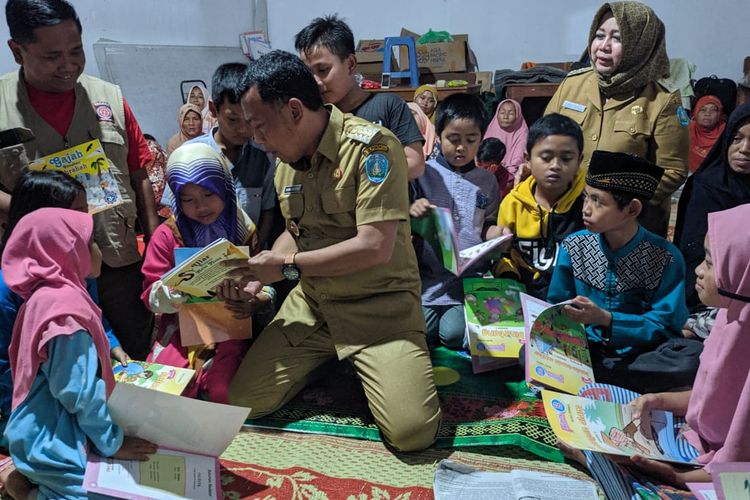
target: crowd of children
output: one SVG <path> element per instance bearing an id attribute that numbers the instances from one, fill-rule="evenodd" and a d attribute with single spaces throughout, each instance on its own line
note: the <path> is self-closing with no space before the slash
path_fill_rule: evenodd
<path id="1" fill-rule="evenodd" d="M 586 328 L 596 380 L 644 394 L 633 402 L 646 428 L 650 409 L 663 409 L 685 417 L 691 429 L 685 436 L 706 468 L 686 472 L 634 456 L 629 464 L 673 485 L 709 480 L 712 463 L 750 460 L 750 365 L 745 338 L 750 328 L 750 241 L 741 226 L 750 215 L 750 105 L 740 106 L 723 122 L 721 103 L 710 95 L 698 101 L 690 128 L 694 143 L 689 177 L 680 201 L 673 244 L 639 224 L 643 213 L 663 191 L 664 168 L 648 158 L 591 146 L 571 103 L 527 126 L 519 103 L 503 99 L 488 121 L 480 98 L 459 92 L 439 101 L 434 87 L 420 86 L 409 106 L 393 94 L 367 92 L 357 86 L 353 33 L 339 17 L 317 18 L 295 36 L 295 46 L 311 82 L 313 77 L 321 93 L 307 100 L 289 95 L 291 122 L 325 126 L 310 140 L 317 163 L 339 161 L 329 142 L 347 137 L 364 144 L 362 173 L 372 190 L 387 180 L 391 168 L 406 168 L 393 192 L 410 192 L 410 219 L 428 218 L 435 209 L 449 211 L 461 249 L 504 235 L 513 235 L 497 260 L 482 259 L 458 276 L 445 269 L 440 248 L 415 234 L 395 246 L 410 266 L 414 247 L 421 283 L 421 313 L 403 313 L 426 323 L 427 345 L 466 350 L 463 278 L 493 275 L 521 282 L 529 294 L 553 303 L 568 301 L 563 312 Z M 3 239 L 0 290 L 0 425 L 4 431 L 0 444 L 7 446 L 18 472 L 0 476 L 17 497 L 35 493 L 38 498 L 86 498 L 82 483 L 88 448 L 103 456 L 144 460 L 154 445 L 125 435 L 110 417 L 105 401 L 113 388 L 112 360 L 126 366 L 130 359 L 99 309 L 96 279 L 103 262 L 82 184 L 60 172 L 24 172 L 13 188 Z M 302 237 L 320 242 L 329 236 L 300 223 L 303 212 L 315 212 L 315 205 L 292 206 L 304 185 L 274 183 L 275 159 L 314 180 L 310 152 L 287 162 L 282 151 L 267 151 L 273 131 L 247 121 L 250 93 L 266 100 L 247 64 L 229 63 L 217 68 L 210 91 L 194 85 L 178 115 L 179 132 L 170 139 L 167 152 L 151 144 L 160 166 L 149 171 L 162 222 L 149 238 L 142 265 L 142 303 L 159 318 L 147 361 L 196 369 L 196 377 L 183 395 L 227 404 L 231 385 L 250 347 L 283 301 L 285 285 L 260 287 L 260 283 L 229 278 L 215 290 L 218 301 L 199 304 L 160 281 L 175 265 L 176 248 L 204 247 L 222 237 L 267 261 L 274 250 Z M 227 328 L 252 330 L 254 338 L 184 346 L 179 330 L 201 314 L 221 318 Z M 322 208 L 334 219 L 355 203 L 342 184 L 352 173 L 334 165 L 328 183 L 337 184 L 333 198 L 321 194 Z M 616 3 L 592 27 L 592 55 L 606 41 L 611 22 L 636 23 Z M 339 109 L 391 130 L 395 138 L 357 120 L 334 139 L 320 117 L 350 121 Z M 301 287 L 291 295 L 295 305 L 311 300 L 312 288 Z M 284 271 L 297 269 L 295 257 L 308 252 L 293 251 L 283 262 Z M 387 213 L 388 209 L 370 204 L 356 213 Z M 278 228 L 278 200 L 283 199 L 284 228 Z M 363 356 L 365 343 L 345 356 Z M 271 327 L 282 330 L 290 325 L 277 319 Z M 319 330 L 321 318 L 304 319 Z M 395 157 L 386 143 L 401 144 Z M 389 140 L 370 146 L 379 133 Z M 441 413 L 431 406 L 435 427 Z M 351 301 L 374 291 L 361 289 Z M 357 234 L 339 226 L 329 231 Z"/>

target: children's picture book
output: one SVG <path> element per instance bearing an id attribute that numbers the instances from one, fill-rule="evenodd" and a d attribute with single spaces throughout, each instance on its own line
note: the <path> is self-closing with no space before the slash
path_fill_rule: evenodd
<path id="1" fill-rule="evenodd" d="M 710 483 L 686 483 L 690 491 L 695 497 L 696 500 L 719 500 L 718 492 L 717 494 L 714 484 L 709 482 Z M 746 495 L 745 498 L 750 498 L 750 495 Z"/>
<path id="2" fill-rule="evenodd" d="M 110 165 L 99 139 L 94 140 L 45 156 L 29 164 L 29 169 L 36 171 L 51 170 L 62 171 L 79 181 L 85 187 L 89 213 L 94 214 L 122 204 L 123 200 L 117 182 L 112 173 Z"/>
<path id="3" fill-rule="evenodd" d="M 170 287 L 194 297 L 206 297 L 210 298 L 215 296 L 214 289 L 226 279 L 230 269 L 221 264 L 226 260 L 245 260 L 249 259 L 248 253 L 224 238 L 220 238 L 199 251 L 191 255 L 168 272 L 162 278 L 162 282 Z"/>
<path id="4" fill-rule="evenodd" d="M 716 497 L 720 500 L 746 500 L 750 499 L 750 462 L 726 462 L 720 463 L 712 464 L 711 468 L 713 483 L 715 490 Z"/>
<path id="5" fill-rule="evenodd" d="M 551 388 L 576 395 L 582 387 L 595 381 L 585 329 L 583 325 L 572 320 L 563 312 L 563 308 L 568 302 L 552 305 L 529 295 L 520 293 L 526 331 L 525 366 L 527 384 Z"/>
<path id="6" fill-rule="evenodd" d="M 466 329 L 466 334 L 471 355 L 474 373 L 481 373 L 517 363 L 525 333 L 523 319 L 523 314 L 519 294 L 525 291 L 525 287 L 516 281 L 507 279 L 466 278 L 463 280 Z"/>
<path id="7" fill-rule="evenodd" d="M 627 456 L 638 455 L 652 459 L 687 464 L 697 464 L 684 449 L 690 446 L 685 443 L 678 446 L 676 429 L 673 415 L 669 412 L 652 410 L 651 415 L 651 428 L 652 438 L 645 437 L 641 430 L 641 420 L 633 415 L 634 407 L 625 405 L 564 394 L 544 389 L 542 395 L 547 418 L 558 439 L 567 445 L 577 449 Z"/>
<path id="8" fill-rule="evenodd" d="M 501 236 L 462 250 L 458 244 L 457 235 L 450 210 L 444 207 L 433 207 L 427 216 L 412 220 L 412 230 L 419 235 L 439 253 L 446 269 L 458 276 L 482 259 L 490 259 L 499 257 L 499 247 L 504 243 L 512 239 L 513 235 Z"/>
<path id="9" fill-rule="evenodd" d="M 202 401 L 151 390 L 130 384 L 117 383 L 107 403 L 113 419 L 123 430 L 126 436 L 135 436 L 156 444 L 160 449 L 145 462 L 104 458 L 89 452 L 83 487 L 89 492 L 107 495 L 112 497 L 145 500 L 154 499 L 179 499 L 183 498 L 209 500 L 222 498 L 218 459 L 241 428 L 250 410 L 245 408 Z"/>
<path id="10" fill-rule="evenodd" d="M 126 366 L 122 366 L 119 362 L 113 360 L 113 372 L 116 381 L 132 384 L 146 388 L 165 392 L 171 394 L 180 395 L 189 384 L 193 378 L 195 370 L 183 368 L 178 368 L 160 364 L 130 360 Z"/>

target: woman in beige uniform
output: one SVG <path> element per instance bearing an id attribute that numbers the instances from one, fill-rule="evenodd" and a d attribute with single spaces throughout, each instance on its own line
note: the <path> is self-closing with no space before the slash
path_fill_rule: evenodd
<path id="1" fill-rule="evenodd" d="M 582 127 L 584 135 L 583 167 L 587 167 L 593 150 L 631 153 L 646 158 L 666 170 L 655 195 L 641 219 L 641 223 L 652 232 L 665 236 L 669 219 L 671 194 L 686 180 L 689 149 L 688 117 L 681 105 L 680 90 L 669 88 L 663 79 L 669 76 L 669 63 L 665 46 L 665 27 L 650 7 L 638 2 L 628 1 L 605 3 L 594 16 L 589 35 L 589 49 L 591 67 L 572 72 L 561 84 L 548 106 L 545 113 L 558 112 L 573 119 Z"/>

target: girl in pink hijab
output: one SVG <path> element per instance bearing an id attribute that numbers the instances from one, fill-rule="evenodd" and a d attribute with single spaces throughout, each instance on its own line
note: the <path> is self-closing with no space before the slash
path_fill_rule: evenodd
<path id="1" fill-rule="evenodd" d="M 109 353 L 109 344 L 102 325 L 101 312 L 88 293 L 85 282 L 87 276 L 98 276 L 101 266 L 101 253 L 93 240 L 93 220 L 90 214 L 67 209 L 41 208 L 25 216 L 19 221 L 7 243 L 2 256 L 3 277 L 9 288 L 24 300 L 14 324 L 9 351 L 13 382 L 12 411 L 5 432 L 8 439 L 8 449 L 18 471 L 38 489 L 38 498 L 86 498 L 82 485 L 88 449 L 107 457 L 147 460 L 146 454 L 155 452 L 156 446 L 138 439 L 124 438 L 122 429 L 113 422 L 105 402 L 115 385 Z"/>
<path id="2" fill-rule="evenodd" d="M 698 461 L 705 468 L 683 472 L 668 464 L 632 457 L 633 465 L 677 486 L 684 486 L 686 482 L 708 482 L 713 464 L 729 462 L 750 462 L 750 232 L 739 230 L 750 217 L 750 203 L 730 209 L 708 214 L 708 232 L 705 242 L 705 259 L 696 270 L 696 289 L 703 305 L 720 308 L 715 323 L 705 344 L 695 382 L 692 391 L 651 394 L 635 399 L 634 404 L 643 416 L 653 409 L 661 409 L 685 416 L 689 427 L 684 437 L 699 451 Z M 642 419 L 641 426 L 647 428 L 649 419 Z"/>
<path id="3" fill-rule="evenodd" d="M 507 99 L 499 103 L 495 116 L 488 126 L 484 139 L 494 137 L 502 141 L 506 148 L 506 153 L 503 159 L 502 163 L 513 179 L 519 167 L 525 161 L 524 157 L 528 135 L 528 128 L 523 117 L 520 104 L 512 99 Z"/>
<path id="4" fill-rule="evenodd" d="M 418 104 L 411 102 L 407 104 L 410 109 L 419 129 L 425 140 L 423 147 L 423 151 L 425 160 L 435 159 L 439 153 L 439 149 L 436 148 L 436 132 L 433 124 Z"/>

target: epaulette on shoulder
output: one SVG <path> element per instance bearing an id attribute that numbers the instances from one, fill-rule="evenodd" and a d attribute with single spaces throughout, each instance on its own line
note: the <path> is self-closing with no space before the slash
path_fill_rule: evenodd
<path id="1" fill-rule="evenodd" d="M 381 127 L 375 124 L 369 123 L 353 123 L 346 126 L 344 133 L 347 138 L 360 142 L 366 145 L 370 145 L 374 138 L 378 136 L 381 132 Z"/>
<path id="2" fill-rule="evenodd" d="M 581 68 L 568 72 L 567 77 L 579 75 L 587 73 L 593 70 L 593 67 L 590 66 Z"/>
<path id="3" fill-rule="evenodd" d="M 673 81 L 668 78 L 663 78 L 656 80 L 656 83 L 669 92 L 672 93 L 678 90 L 679 90 L 674 81 Z"/>

